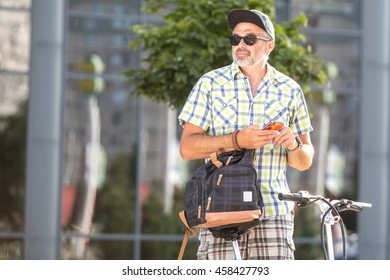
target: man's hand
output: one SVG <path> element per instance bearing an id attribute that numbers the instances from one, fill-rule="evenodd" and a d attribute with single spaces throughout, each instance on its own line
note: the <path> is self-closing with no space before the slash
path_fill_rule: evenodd
<path id="1" fill-rule="evenodd" d="M 291 150 L 295 149 L 298 145 L 297 140 L 296 142 L 295 137 L 290 128 L 291 127 L 284 126 L 283 128 L 279 130 L 280 134 L 276 136 L 273 140 L 273 144 L 278 145 L 276 146 L 281 146 L 285 147 L 289 150 Z"/>
<path id="2" fill-rule="evenodd" d="M 241 148 L 250 149 L 255 149 L 266 145 L 272 143 L 276 137 L 280 135 L 280 132 L 275 130 L 265 130 L 256 125 L 252 125 L 240 130 L 240 131 L 237 135 L 237 140 L 238 144 Z"/>

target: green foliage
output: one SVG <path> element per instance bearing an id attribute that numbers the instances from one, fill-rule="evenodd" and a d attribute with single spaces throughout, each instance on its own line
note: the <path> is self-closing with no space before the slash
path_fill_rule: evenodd
<path id="1" fill-rule="evenodd" d="M 121 154 L 116 157 L 109 166 L 108 175 L 106 182 L 102 189 L 97 194 L 94 224 L 98 227 L 100 232 L 116 234 L 120 233 L 127 234 L 134 232 L 135 192 L 135 186 L 134 181 L 136 169 L 135 166 L 135 157 L 132 155 Z M 182 189 L 176 189 L 174 194 L 172 211 L 168 214 L 163 213 L 163 205 L 162 196 L 156 190 L 161 189 L 161 186 L 153 188 L 146 201 L 142 206 L 142 234 L 182 234 L 182 224 L 177 214 L 183 209 L 184 194 Z M 176 259 L 178 255 L 181 244 L 176 242 L 156 241 L 147 241 L 142 243 L 141 250 L 142 259 Z M 118 242 L 120 241 L 110 242 L 99 241 L 93 243 L 101 259 L 127 259 L 131 258 L 133 251 L 133 242 L 129 241 Z"/>
<path id="2" fill-rule="evenodd" d="M 230 64 L 231 60 L 231 49 L 228 36 L 231 32 L 227 24 L 226 16 L 230 10 L 239 8 L 248 9 L 258 9 L 268 14 L 273 20 L 275 13 L 273 0 L 254 1 L 232 0 L 213 1 L 209 0 L 146 0 L 145 12 L 152 14 L 161 14 L 166 23 L 161 26 L 146 24 L 131 26 L 130 30 L 138 36 L 130 42 L 131 49 L 142 49 L 146 55 L 141 69 L 131 69 L 124 73 L 132 87 L 131 93 L 144 96 L 158 102 L 164 102 L 176 108 L 181 108 L 196 81 L 207 71 Z M 302 14 L 294 20 L 276 26 L 276 47 L 270 58 L 270 63 L 277 69 L 294 78 L 299 82 L 306 93 L 308 93 L 310 84 L 314 82 L 320 84 L 325 81 L 326 75 L 322 68 L 323 62 L 317 59 L 304 45 L 305 39 L 300 30 L 307 22 L 306 17 Z"/>
<path id="3" fill-rule="evenodd" d="M 143 207 L 143 214 L 144 212 L 142 223 L 143 224 L 142 231 L 145 234 L 181 234 L 183 226 L 179 218 L 178 213 L 183 210 L 184 194 L 183 189 L 176 188 L 174 193 L 173 202 L 173 207 L 171 213 L 163 213 L 163 205 L 162 196 L 155 192 L 151 192 L 147 201 Z M 177 259 L 179 252 L 181 243 L 162 241 L 155 241 L 151 242 L 142 242 L 142 259 Z"/>
<path id="4" fill-rule="evenodd" d="M 276 46 L 271 55 L 270 62 L 273 65 L 280 71 L 298 81 L 301 85 L 307 98 L 312 97 L 309 94 L 310 90 L 310 86 L 314 83 L 321 85 L 327 80 L 326 68 L 324 66 L 324 62 L 311 53 L 311 46 L 304 47 L 306 39 L 304 35 L 300 33 L 300 28 L 307 25 L 307 17 L 302 13 L 292 21 L 286 21 L 279 25 L 275 25 L 276 39 Z"/>
<path id="5" fill-rule="evenodd" d="M 142 221 L 142 232 L 145 234 L 156 234 L 165 232 L 165 227 L 167 223 L 167 218 L 163 211 L 163 204 L 161 199 L 161 195 L 159 195 L 155 192 L 151 192 L 148 199 L 147 203 L 144 205 L 143 210 L 144 215 Z M 167 259 L 166 253 L 167 253 L 166 249 L 169 247 L 167 242 L 156 241 L 148 242 L 142 242 L 142 259 Z"/>
<path id="6" fill-rule="evenodd" d="M 319 211 L 316 211 L 315 206 L 311 206 L 306 208 L 296 208 L 295 218 L 294 225 L 294 237 L 310 237 L 317 238 L 319 243 L 320 237 L 320 215 Z M 308 243 L 304 244 L 295 244 L 296 248 L 295 255 L 295 259 L 300 260 L 304 260 L 323 259 L 323 256 L 321 244 L 317 243 L 312 244 Z"/>
<path id="7" fill-rule="evenodd" d="M 135 189 L 134 184 L 135 168 L 135 160 L 133 156 L 121 154 L 111 163 L 109 167 L 107 180 L 103 187 L 97 194 L 95 216 L 95 223 L 100 227 L 100 231 L 106 233 L 130 233 L 134 231 L 134 213 Z M 101 259 L 127 259 L 132 251 L 132 246 L 131 242 L 100 242 Z"/>

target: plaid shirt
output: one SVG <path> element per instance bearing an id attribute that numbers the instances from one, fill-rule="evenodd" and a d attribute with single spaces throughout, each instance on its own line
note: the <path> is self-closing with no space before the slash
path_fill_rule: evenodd
<path id="1" fill-rule="evenodd" d="M 258 125 L 262 127 L 272 121 L 282 122 L 291 129 L 295 136 L 312 131 L 309 115 L 303 93 L 299 85 L 293 80 L 267 64 L 267 74 L 261 83 L 254 97 L 252 96 L 248 79 L 240 70 L 236 63 L 208 72 L 200 78 L 193 88 L 178 118 L 182 126 L 186 121 L 202 128 L 210 135 L 214 136 L 227 134 L 250 125 Z M 286 176 L 287 166 L 287 151 L 282 147 L 268 144 L 256 150 L 254 165 L 258 173 L 258 178 L 265 206 L 265 218 L 286 214 L 293 209 L 295 203 L 284 201 L 279 201 L 278 192 L 289 192 Z"/>

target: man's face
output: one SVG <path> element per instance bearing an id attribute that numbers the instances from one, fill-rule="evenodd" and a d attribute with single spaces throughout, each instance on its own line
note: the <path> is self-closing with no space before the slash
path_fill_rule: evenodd
<path id="1" fill-rule="evenodd" d="M 246 44 L 242 38 L 237 46 L 232 45 L 232 56 L 234 61 L 241 67 L 250 67 L 259 64 L 259 63 L 264 64 L 267 62 L 269 54 L 273 50 L 274 44 L 274 40 L 266 41 L 260 39 L 256 39 L 254 45 L 250 46 Z M 240 23 L 233 29 L 233 34 L 243 37 L 248 35 L 252 35 L 259 36 L 266 38 L 271 38 L 265 31 L 256 25 L 251 23 L 247 23 Z"/>

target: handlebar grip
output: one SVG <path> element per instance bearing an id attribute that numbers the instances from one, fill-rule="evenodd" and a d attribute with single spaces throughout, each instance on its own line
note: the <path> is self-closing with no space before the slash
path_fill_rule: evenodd
<path id="1" fill-rule="evenodd" d="M 351 210 L 353 211 L 360 212 L 364 209 L 363 208 L 369 207 L 373 207 L 371 203 L 359 202 L 352 201 L 352 200 L 343 199 L 341 200 L 335 204 L 340 210 L 339 211 Z"/>
<path id="2" fill-rule="evenodd" d="M 353 201 L 353 205 L 355 205 L 362 208 L 368 208 L 372 207 L 372 204 L 371 203 L 359 202 Z"/>
<path id="3" fill-rule="evenodd" d="M 299 202 L 300 201 L 304 198 L 303 197 L 301 193 L 279 193 L 278 196 L 279 200 L 297 201 Z"/>
<path id="4" fill-rule="evenodd" d="M 284 200 L 298 202 L 298 206 L 303 206 L 311 200 L 318 200 L 322 199 L 322 197 L 317 195 L 314 196 L 309 194 L 307 191 L 300 191 L 297 193 L 279 193 L 278 196 L 279 200 Z"/>

